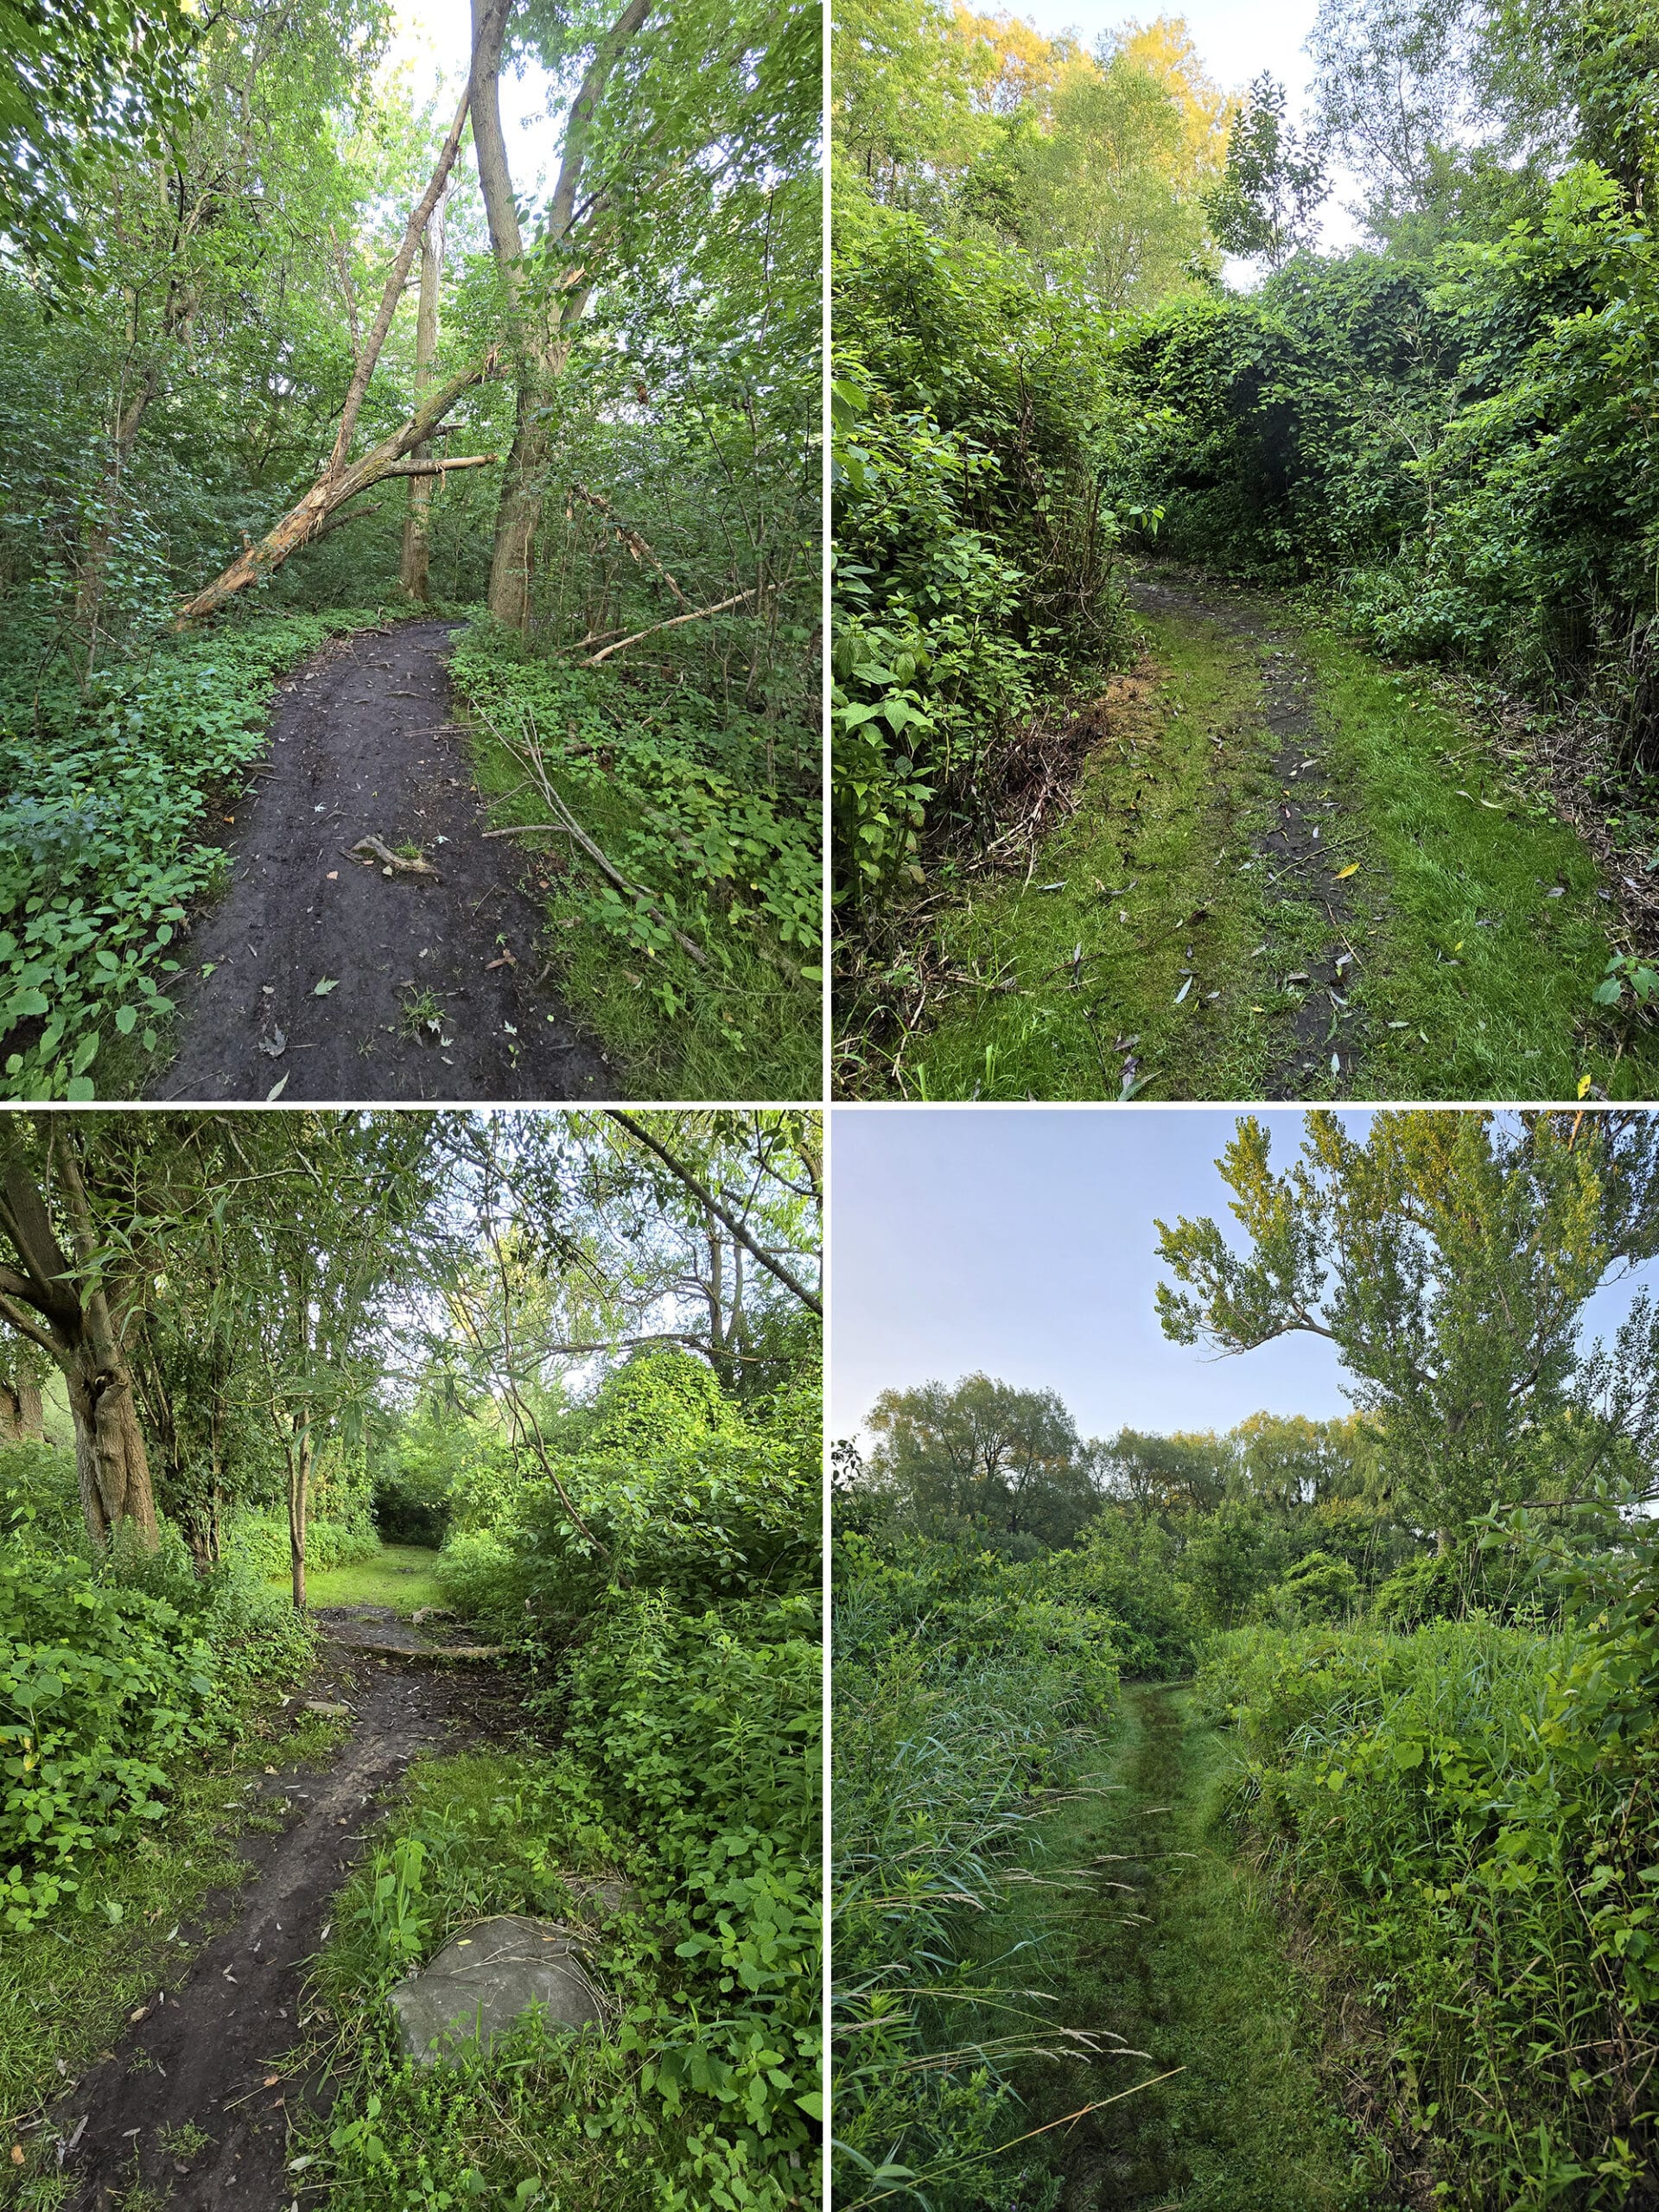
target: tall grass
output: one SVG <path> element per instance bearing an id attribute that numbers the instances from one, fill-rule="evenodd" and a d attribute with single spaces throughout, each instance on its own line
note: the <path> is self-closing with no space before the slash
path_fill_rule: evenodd
<path id="1" fill-rule="evenodd" d="M 835 2202 L 846 2212 L 878 2202 L 925 2203 L 937 2212 L 988 2212 L 1012 2202 L 1019 2176 L 986 2162 L 992 2152 L 1025 2129 L 1006 2070 L 1016 2058 L 1066 2032 L 1040 1997 L 1014 1986 L 1006 1962 L 978 1955 L 975 1924 L 1031 1872 L 1036 1818 L 1073 1775 L 1116 1702 L 1116 1668 L 1103 1617 L 1042 1599 L 1028 1569 L 918 1541 L 885 1557 L 859 1538 L 840 1544 L 833 1637 L 836 1726 L 833 2118 L 839 2164 Z"/>

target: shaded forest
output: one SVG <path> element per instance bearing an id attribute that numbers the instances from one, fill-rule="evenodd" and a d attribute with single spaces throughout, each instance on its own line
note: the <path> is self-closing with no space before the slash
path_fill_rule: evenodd
<path id="1" fill-rule="evenodd" d="M 0 1039 L 12 1096 L 82 1097 L 141 1090 L 164 1067 L 188 924 L 227 877 L 226 837 L 261 762 L 272 683 L 327 641 L 417 609 L 455 622 L 451 676 L 472 777 L 539 880 L 552 960 L 571 1007 L 647 1094 L 802 1095 L 816 1043 L 817 792 L 817 22 L 804 13 L 634 4 L 603 16 L 493 2 L 474 10 L 471 75 L 417 105 L 378 0 L 302 8 L 271 0 L 200 13 L 150 9 L 9 13 L 0 138 L 0 596 L 7 613 L 0 676 Z M 500 88 L 521 67 L 548 86 L 548 120 L 508 143 Z"/>

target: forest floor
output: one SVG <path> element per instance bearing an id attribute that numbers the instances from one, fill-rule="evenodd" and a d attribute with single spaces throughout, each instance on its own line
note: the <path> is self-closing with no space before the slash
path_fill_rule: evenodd
<path id="1" fill-rule="evenodd" d="M 926 1098 L 1545 1098 L 1659 1096 L 1659 1038 L 1601 1013 L 1592 998 L 1620 931 L 1615 896 L 1521 748 L 1480 725 L 1432 671 L 1388 669 L 1287 600 L 1168 568 L 1144 569 L 1129 587 L 1147 639 L 1140 664 L 1072 714 L 1084 742 L 1073 787 L 1020 874 L 978 875 L 935 893 L 917 970 L 938 979 L 929 1011 L 899 1051 L 897 1090 Z"/>
<path id="2" fill-rule="evenodd" d="M 1317 1991 L 1286 1954 L 1284 1937 L 1250 1869 L 1239 1860 L 1220 1810 L 1230 1762 L 1225 1741 L 1190 1712 L 1188 1693 L 1166 1687 L 1125 1686 L 1122 1724 L 1109 1770 L 1071 1796 L 1043 1822 L 1040 1879 L 983 1939 L 1002 1953 L 1039 1924 L 1049 1931 L 1018 1970 L 1053 1993 L 1052 2019 L 1122 2038 L 1122 2049 L 1093 2060 L 1042 2063 L 1019 2079 L 1034 2128 L 1100 2100 L 1115 2100 L 1077 2124 L 1044 2138 L 1064 2177 L 1061 2212 L 1376 2212 L 1389 2202 L 1378 2159 L 1347 2120 L 1321 2060 Z"/>
<path id="3" fill-rule="evenodd" d="M 329 2101 L 327 2069 L 285 2074 L 282 2055 L 302 2044 L 307 1974 L 327 1933 L 332 1904 L 351 1868 L 372 1843 L 381 1803 L 416 1757 L 510 1738 L 519 1715 L 517 1693 L 497 1672 L 435 1663 L 391 1634 L 373 1649 L 361 1637 L 378 1624 L 372 1609 L 330 1611 L 317 1669 L 286 1707 L 300 1715 L 318 1705 L 347 1732 L 334 1751 L 280 1767 L 269 1764 L 244 1785 L 234 1883 L 200 1897 L 152 1961 L 143 1995 L 110 2017 L 108 1984 L 82 1990 L 87 2012 L 69 2031 L 105 2039 L 78 2063 L 56 2062 L 71 2083 L 51 2111 L 20 2133 L 36 2146 L 20 2202 L 67 2212 L 285 2212 L 304 2192 L 287 2171 L 290 2131 Z"/>
<path id="4" fill-rule="evenodd" d="M 605 1096 L 615 1087 L 606 1057 L 539 983 L 545 913 L 518 884 L 509 840 L 485 840 L 486 805 L 476 788 L 467 740 L 450 720 L 448 678 L 442 658 L 455 624 L 413 619 L 337 639 L 279 683 L 269 754 L 226 824 L 236 829 L 233 872 L 227 890 L 193 923 L 184 950 L 171 1064 L 150 1083 L 149 1096 L 162 1101 L 540 1100 Z M 435 874 L 410 873 L 353 849 L 372 837 L 399 860 L 423 860 Z"/>

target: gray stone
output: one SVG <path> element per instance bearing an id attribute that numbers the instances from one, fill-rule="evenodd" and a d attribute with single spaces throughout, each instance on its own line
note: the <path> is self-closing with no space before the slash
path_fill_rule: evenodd
<path id="1" fill-rule="evenodd" d="M 560 1923 L 504 1914 L 477 1923 L 448 1942 L 420 1974 L 391 1992 L 390 2001 L 398 2018 L 400 2038 L 405 2052 L 421 2064 L 434 2064 L 448 2056 L 487 2053 L 537 2006 L 549 2028 L 577 2031 L 604 2027 L 604 2001 L 585 1971 L 581 1936 Z"/>
<path id="2" fill-rule="evenodd" d="M 342 1703 L 317 1700 L 305 1700 L 305 1710 L 319 1717 L 333 1719 L 350 1719 L 353 1716 L 352 1708 Z"/>

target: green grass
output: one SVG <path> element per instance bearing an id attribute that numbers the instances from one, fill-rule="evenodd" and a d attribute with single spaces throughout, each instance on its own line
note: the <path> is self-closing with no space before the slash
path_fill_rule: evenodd
<path id="1" fill-rule="evenodd" d="M 1433 700 L 1427 677 L 1387 672 L 1332 632 L 1312 630 L 1301 641 L 1315 672 L 1336 786 L 1351 802 L 1342 836 L 1346 855 L 1362 864 L 1353 881 L 1362 976 L 1355 997 L 1366 1015 L 1362 1095 L 1383 1098 L 1487 1099 L 1573 1098 L 1587 1075 L 1618 1097 L 1659 1096 L 1659 1039 L 1635 1033 L 1621 1056 L 1619 1028 L 1597 1014 L 1592 997 L 1608 957 L 1607 916 L 1592 860 L 1573 831 L 1552 817 L 1546 800 L 1518 798 L 1483 742 Z"/>
<path id="2" fill-rule="evenodd" d="M 1043 840 L 1028 882 L 988 885 L 936 924 L 937 949 L 947 970 L 981 976 L 983 988 L 957 988 L 912 1049 L 902 1086 L 909 1096 L 1060 1099 L 1119 1096 L 1132 1049 L 1143 1099 L 1257 1098 L 1291 1047 L 1294 996 L 1270 981 L 1325 948 L 1330 924 L 1306 899 L 1275 897 L 1261 868 L 1245 867 L 1268 818 L 1275 743 L 1261 723 L 1260 658 L 1252 645 L 1204 620 L 1172 613 L 1151 620 L 1156 696 L 1117 714 L 1084 767 L 1076 814 Z M 1592 1081 L 1617 1098 L 1659 1096 L 1659 1038 L 1601 1014 L 1592 1000 L 1609 954 L 1608 914 L 1590 854 L 1541 798 L 1516 795 L 1485 741 L 1433 697 L 1430 678 L 1389 672 L 1330 630 L 1312 628 L 1297 641 L 1313 671 L 1331 791 L 1342 804 L 1328 833 L 1331 859 L 1356 866 L 1344 939 L 1357 955 L 1344 1050 L 1359 1055 L 1344 1091 L 1361 1098 L 1573 1098 Z M 1323 1096 L 1333 1082 L 1322 1065 L 1298 1092 Z"/>
<path id="3" fill-rule="evenodd" d="M 243 1836 L 281 1824 L 272 1809 L 248 1809 L 248 1783 L 269 1765 L 298 1765 L 323 1758 L 341 1738 L 338 1725 L 301 1712 L 291 1725 L 274 1706 L 251 1704 L 238 1732 L 205 1764 L 180 1766 L 169 1815 L 130 1845 L 90 1865 L 81 1894 L 86 1911 L 65 1910 L 23 1935 L 9 1930 L 0 1941 L 0 2203 L 43 2212 L 59 2202 L 55 2159 L 42 2143 L 18 2166 L 10 2159 L 19 2122 L 75 2079 L 124 2032 L 130 2011 L 183 1981 L 195 1952 L 175 1937 L 180 1924 L 200 1914 L 211 1892 L 234 1888 L 249 1871 L 240 1848 Z M 197 1934 L 202 1942 L 234 1916 L 232 1907 Z"/>
<path id="4" fill-rule="evenodd" d="M 691 2098 L 677 2119 L 642 2087 L 639 2058 L 614 2035 L 543 2035 L 530 2026 L 485 2061 L 417 2069 L 403 2061 L 385 1997 L 412 1958 L 429 1958 L 454 1931 L 494 1912 L 573 1919 L 580 1910 L 563 1876 L 615 1872 L 616 1857 L 551 1760 L 530 1745 L 417 1760 L 378 1850 L 344 1888 L 331 1914 L 335 1930 L 313 1978 L 320 2012 L 309 2042 L 286 2063 L 332 2062 L 338 2086 L 327 2116 L 302 2122 L 293 2150 L 315 2158 L 310 2178 L 327 2183 L 330 2212 L 372 2212 L 451 2203 L 663 2212 L 676 2203 L 728 2202 L 783 2212 L 784 2198 L 769 2191 L 742 2198 L 697 2194 L 694 2148 L 702 2100 Z M 611 1923 L 599 1939 L 593 1968 L 601 1986 L 626 2000 L 671 2000 L 683 1971 L 652 1935 L 660 1905 L 646 1917 Z M 690 2199 L 669 2194 L 670 2173 L 692 2186 Z"/>
<path id="5" fill-rule="evenodd" d="M 1359 2212 L 1377 2203 L 1378 2166 L 1319 2076 L 1316 1992 L 1286 1955 L 1276 1923 L 1217 1815 L 1232 1759 L 1224 1738 L 1190 1713 L 1188 1693 L 1163 1688 L 1129 1688 L 1111 1768 L 1044 1820 L 1039 1878 L 1061 1887 L 1027 1888 L 981 1937 L 987 1958 L 1035 1935 L 1039 1942 L 1019 1959 L 1020 1979 L 1053 1992 L 1055 2021 L 1112 2032 L 1141 2056 L 1032 2063 L 1016 2075 L 1033 2128 L 1101 2098 L 1119 2101 L 1045 2141 L 1051 2164 L 1089 2181 L 1076 2202 L 1136 2212 Z"/>
<path id="6" fill-rule="evenodd" d="M 978 972 L 988 988 L 959 992 L 913 1052 L 904 1090 L 913 1097 L 1116 1098 L 1132 1048 L 1147 1098 L 1259 1096 L 1273 1045 L 1273 1024 L 1249 1011 L 1255 996 L 1250 952 L 1261 925 L 1256 884 L 1249 872 L 1253 826 L 1265 821 L 1275 744 L 1261 723 L 1260 664 L 1248 645 L 1211 627 L 1160 619 L 1151 624 L 1156 693 L 1110 711 L 1107 734 L 1084 764 L 1075 814 L 1044 840 L 1029 879 L 990 883 L 937 925 L 937 948 L 949 970 Z M 1180 997 L 1189 965 L 1197 979 Z"/>
<path id="7" fill-rule="evenodd" d="M 439 1554 L 435 1549 L 416 1546 L 383 1545 L 371 1558 L 306 1575 L 308 1605 L 319 1608 L 355 1605 L 386 1605 L 406 1616 L 423 1606 L 442 1604 L 443 1599 L 435 1570 Z M 274 1583 L 286 1584 L 287 1576 L 272 1576 Z"/>

